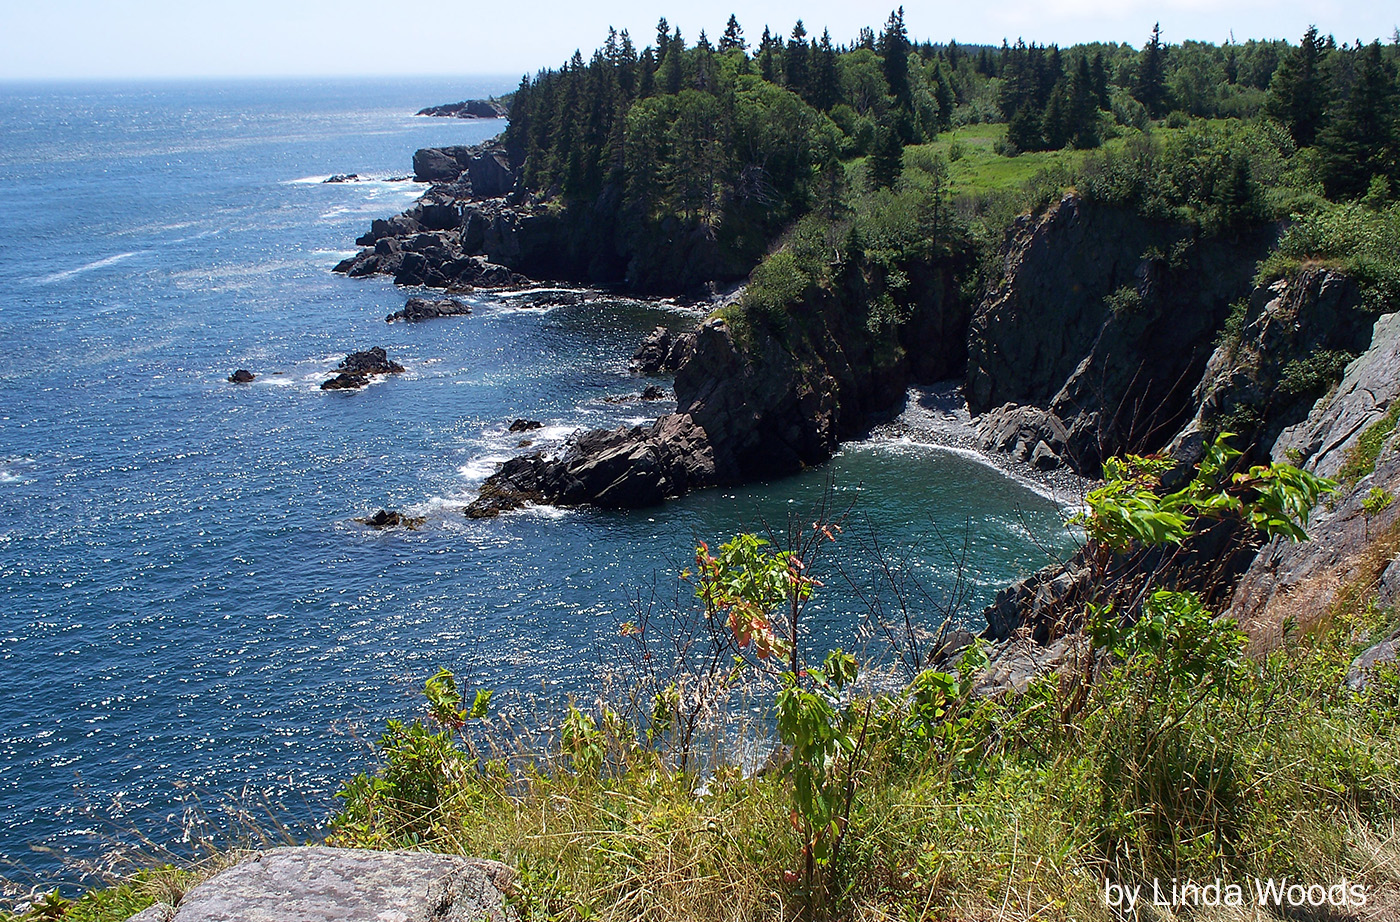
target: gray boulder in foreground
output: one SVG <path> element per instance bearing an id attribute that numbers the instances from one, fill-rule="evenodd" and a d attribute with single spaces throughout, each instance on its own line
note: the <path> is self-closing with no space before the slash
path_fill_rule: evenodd
<path id="1" fill-rule="evenodd" d="M 513 871 L 499 862 L 417 852 L 389 852 L 321 847 L 284 847 L 259 852 L 188 891 L 171 916 L 156 906 L 131 920 L 181 922 L 445 922 L 515 922 L 517 915 L 504 902 L 503 891 L 508 887 Z"/>

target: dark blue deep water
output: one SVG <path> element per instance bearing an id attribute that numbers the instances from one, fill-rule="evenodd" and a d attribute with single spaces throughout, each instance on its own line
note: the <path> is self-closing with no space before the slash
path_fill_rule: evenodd
<path id="1" fill-rule="evenodd" d="M 678 307 L 623 302 L 544 311 L 515 309 L 482 296 L 473 316 L 407 326 L 383 321 L 407 297 L 386 280 L 350 281 L 329 272 L 373 217 L 395 214 L 422 190 L 409 181 L 321 185 L 332 172 L 388 179 L 408 173 L 414 148 L 476 142 L 499 130 L 497 123 L 411 117 L 419 106 L 511 89 L 511 80 L 0 86 L 0 818 L 0 876 L 22 886 L 68 878 L 120 841 L 176 844 L 186 805 L 247 804 L 295 830 L 311 830 L 331 813 L 338 783 L 370 763 L 366 742 L 387 717 L 411 715 L 424 678 L 444 664 L 478 684 L 554 702 L 590 687 L 640 586 L 669 585 L 697 539 L 717 541 L 809 509 L 829 482 L 879 529 L 887 546 L 912 549 L 915 571 L 936 591 L 954 572 L 945 544 L 970 543 L 969 577 L 978 603 L 1064 540 L 1057 506 L 972 460 L 909 441 L 852 445 L 824 469 L 769 485 L 698 495 L 641 513 L 529 511 L 478 523 L 460 515 L 483 477 L 516 447 L 504 426 L 520 415 L 545 421 L 544 445 L 577 428 L 657 415 L 669 407 L 605 401 L 640 390 L 625 360 L 646 330 L 694 319 Z M 323 393 L 317 386 L 346 351 L 382 344 L 409 371 L 356 393 Z M 814 644 L 853 643 L 859 605 L 833 582 Z M 385 505 L 428 517 L 421 530 L 373 533 L 351 520 Z M 250 387 L 225 382 L 241 366 L 260 374 Z"/>

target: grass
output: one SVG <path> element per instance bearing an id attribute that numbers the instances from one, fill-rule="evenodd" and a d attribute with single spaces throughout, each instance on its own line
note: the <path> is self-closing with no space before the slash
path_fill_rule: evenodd
<path id="1" fill-rule="evenodd" d="M 1352 487 L 1363 478 L 1373 472 L 1383 446 L 1395 430 L 1400 417 L 1400 401 L 1390 406 L 1384 415 L 1369 426 L 1347 450 L 1342 467 L 1338 471 L 1337 479 Z"/>
<path id="2" fill-rule="evenodd" d="M 949 176 L 950 192 L 953 197 L 982 195 L 1019 190 L 1043 171 L 1060 169 L 1073 170 L 1082 162 L 1085 152 L 1064 150 L 1040 152 L 1026 152 L 1010 157 L 997 153 L 995 147 L 1005 140 L 1006 124 L 980 124 L 962 127 L 943 133 L 932 143 L 906 148 L 906 159 L 911 153 L 923 150 L 938 153 L 949 160 Z M 961 155 L 955 161 L 950 155 L 950 151 L 961 148 Z"/>

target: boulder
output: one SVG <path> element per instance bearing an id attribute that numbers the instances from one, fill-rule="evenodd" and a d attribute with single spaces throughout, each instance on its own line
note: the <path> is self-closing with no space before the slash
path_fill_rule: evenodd
<path id="1" fill-rule="evenodd" d="M 631 367 L 641 375 L 652 376 L 675 372 L 686 358 L 693 343 L 693 336 L 673 334 L 668 328 L 659 326 L 641 343 L 631 359 Z"/>
<path id="2" fill-rule="evenodd" d="M 981 416 L 975 422 L 981 448 L 985 451 L 1005 453 L 1040 470 L 1053 470 L 1062 466 L 1067 448 L 1068 433 L 1064 424 L 1054 413 L 1031 406 L 1020 406 L 1008 403 Z"/>
<path id="3" fill-rule="evenodd" d="M 516 418 L 509 426 L 508 431 L 512 433 L 517 433 L 543 428 L 543 423 L 539 421 Z"/>
<path id="4" fill-rule="evenodd" d="M 328 184 L 339 183 L 356 182 L 360 181 L 360 177 L 356 174 L 335 174 L 322 181 Z"/>
<path id="5" fill-rule="evenodd" d="M 1400 629 L 1384 640 L 1372 646 L 1357 657 L 1353 662 L 1346 678 L 1346 684 L 1353 692 L 1361 692 L 1365 690 L 1370 675 L 1376 670 L 1383 667 L 1396 668 L 1397 655 L 1400 650 Z"/>
<path id="6" fill-rule="evenodd" d="M 471 158 L 467 168 L 473 196 L 479 198 L 493 198 L 508 195 L 515 187 L 516 177 L 503 150 L 499 149 L 494 150 L 486 149 Z"/>
<path id="7" fill-rule="evenodd" d="M 233 383 L 245 384 L 251 382 L 255 379 L 256 375 L 247 369 L 239 369 L 228 376 L 228 380 Z"/>
<path id="8" fill-rule="evenodd" d="M 171 922 L 387 922 L 516 922 L 517 915 L 505 898 L 512 885 L 513 871 L 499 862 L 420 852 L 395 852 L 319 847 L 283 847 L 258 852 L 188 891 L 172 913 L 160 915 Z"/>
<path id="9" fill-rule="evenodd" d="M 369 381 L 368 376 L 345 373 L 341 373 L 322 383 L 319 389 L 326 390 L 351 390 L 365 387 Z"/>
<path id="10" fill-rule="evenodd" d="M 404 308 L 387 316 L 386 323 L 401 320 L 407 322 L 416 322 L 440 317 L 470 315 L 473 309 L 463 302 L 453 299 L 432 300 L 416 297 L 409 299 Z"/>
<path id="11" fill-rule="evenodd" d="M 474 148 L 453 145 L 453 147 L 419 149 L 413 156 L 414 179 L 420 182 L 451 182 L 456 180 L 467 168 L 469 162 L 474 154 Z"/>
<path id="12" fill-rule="evenodd" d="M 665 390 L 656 385 L 650 385 L 644 389 L 641 395 L 641 400 L 646 401 L 653 401 L 665 399 L 666 395 Z"/>

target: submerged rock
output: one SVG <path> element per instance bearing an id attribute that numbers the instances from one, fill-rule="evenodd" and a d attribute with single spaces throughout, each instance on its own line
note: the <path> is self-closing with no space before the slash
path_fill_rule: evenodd
<path id="1" fill-rule="evenodd" d="M 409 299 L 404 308 L 387 316 L 386 322 L 401 320 L 407 322 L 415 322 L 442 317 L 468 315 L 472 313 L 472 307 L 455 299 L 430 300 L 417 297 Z"/>
<path id="2" fill-rule="evenodd" d="M 508 431 L 512 433 L 518 433 L 543 428 L 543 423 L 536 420 L 529 420 L 521 418 L 516 418 L 509 426 Z"/>
<path id="3" fill-rule="evenodd" d="M 353 182 L 357 182 L 361 180 L 358 174 L 352 173 L 350 174 L 335 174 L 322 181 L 324 183 L 329 184 Z"/>
<path id="4" fill-rule="evenodd" d="M 238 369 L 227 377 L 229 382 L 243 384 L 252 382 L 257 377 L 254 373 L 246 369 Z"/>
<path id="5" fill-rule="evenodd" d="M 373 529 L 378 530 L 400 527 L 415 529 L 426 523 L 426 517 L 409 516 L 396 511 L 381 509 L 367 517 L 355 517 L 353 521 L 363 524 Z"/>

